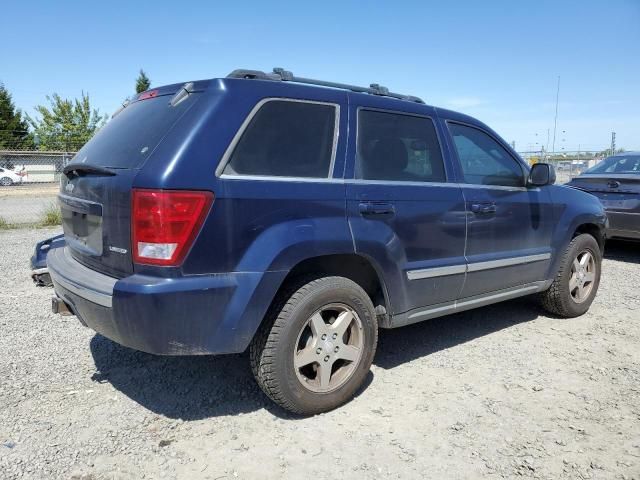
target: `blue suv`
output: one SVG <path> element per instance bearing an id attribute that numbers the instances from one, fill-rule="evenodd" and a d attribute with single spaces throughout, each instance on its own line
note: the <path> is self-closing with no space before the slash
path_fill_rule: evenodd
<path id="1" fill-rule="evenodd" d="M 555 185 L 555 172 L 547 163 L 530 167 L 490 128 L 471 117 L 424 104 L 419 98 L 392 93 L 382 86 L 359 87 L 298 77 L 276 68 L 273 73 L 239 69 L 226 77 L 166 86 L 144 92 L 114 115 L 113 119 L 66 166 L 59 196 L 66 247 L 49 250 L 48 266 L 55 290 L 53 311 L 76 315 L 81 323 L 122 345 L 158 355 L 195 355 L 236 353 L 248 350 L 253 373 L 266 394 L 284 408 L 304 415 L 330 410 L 350 399 L 366 377 L 375 353 L 379 328 L 397 327 L 530 294 L 538 294 L 547 310 L 562 318 L 585 314 L 598 290 L 606 217 L 598 198 L 574 189 Z"/>

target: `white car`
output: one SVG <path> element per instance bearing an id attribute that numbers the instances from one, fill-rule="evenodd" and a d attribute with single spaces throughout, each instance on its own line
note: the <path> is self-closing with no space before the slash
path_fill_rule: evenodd
<path id="1" fill-rule="evenodd" d="M 4 168 L 0 167 L 0 186 L 9 186 L 15 183 L 22 183 L 22 177 L 11 170 Z"/>

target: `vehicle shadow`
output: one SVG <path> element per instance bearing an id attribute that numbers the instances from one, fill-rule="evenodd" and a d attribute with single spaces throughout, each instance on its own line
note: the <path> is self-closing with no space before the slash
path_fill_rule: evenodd
<path id="1" fill-rule="evenodd" d="M 162 357 L 139 352 L 120 345 L 96 333 L 89 343 L 97 371 L 91 377 L 94 382 L 109 382 L 113 387 L 152 412 L 168 417 L 187 421 L 250 412 L 264 408 L 279 418 L 295 420 L 300 418 L 276 406 L 259 389 L 250 371 L 248 355 Z M 384 330 L 380 332 L 380 342 L 374 364 L 387 370 L 401 364 L 535 318 L 541 311 L 531 300 L 521 299 L 425 322 L 395 330 Z M 374 378 L 371 371 L 357 395 L 364 391 Z"/>
<path id="2" fill-rule="evenodd" d="M 626 262 L 640 264 L 640 242 L 636 241 L 608 240 L 605 247 L 604 258 L 606 259 Z"/>
<path id="3" fill-rule="evenodd" d="M 538 304 L 533 296 L 514 300 L 434 319 L 397 329 L 387 330 L 381 332 L 377 354 L 374 360 L 374 364 L 384 369 L 390 369 L 410 361 L 444 350 L 516 325 L 536 319 L 541 314 L 546 314 Z"/>
<path id="4" fill-rule="evenodd" d="M 171 418 L 187 421 L 249 412 L 265 408 L 277 416 L 287 419 L 288 413 L 274 405 L 260 390 L 253 378 L 249 365 L 248 354 L 216 356 L 157 356 L 133 350 L 118 344 L 96 333 L 90 342 L 90 348 L 97 370 L 90 379 L 97 382 L 108 382 L 116 389 L 152 412 Z"/>

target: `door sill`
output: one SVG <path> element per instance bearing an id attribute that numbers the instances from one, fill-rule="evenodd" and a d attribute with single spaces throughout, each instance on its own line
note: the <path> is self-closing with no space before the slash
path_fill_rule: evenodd
<path id="1" fill-rule="evenodd" d="M 404 313 L 395 315 L 391 319 L 390 324 L 390 328 L 395 328 L 447 315 L 472 309 L 520 297 L 546 290 L 550 286 L 551 280 L 539 281 L 470 297 L 459 299 L 455 301 L 438 304 L 427 307 L 414 309 Z"/>

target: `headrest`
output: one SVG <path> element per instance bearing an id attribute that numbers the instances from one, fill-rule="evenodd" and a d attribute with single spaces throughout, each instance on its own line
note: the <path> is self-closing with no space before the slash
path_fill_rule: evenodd
<path id="1" fill-rule="evenodd" d="M 408 162 L 408 153 L 405 145 L 399 138 L 384 138 L 377 141 L 373 147 L 370 153 L 365 160 L 365 166 L 366 178 L 373 179 L 385 179 L 392 180 L 395 178 L 400 178 L 402 173 L 407 166 Z"/>

